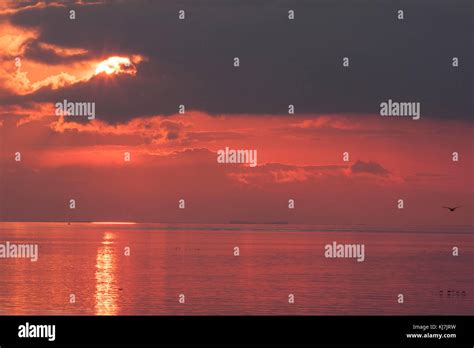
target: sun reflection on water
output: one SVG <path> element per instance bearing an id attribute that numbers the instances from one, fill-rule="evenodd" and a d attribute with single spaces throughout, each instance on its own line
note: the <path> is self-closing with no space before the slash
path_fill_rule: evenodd
<path id="1" fill-rule="evenodd" d="M 117 302 L 118 296 L 116 282 L 116 252 L 113 247 L 114 234 L 111 232 L 105 232 L 102 243 L 97 252 L 95 278 L 96 282 L 95 293 L 95 315 L 113 315 L 117 314 L 118 310 Z"/>

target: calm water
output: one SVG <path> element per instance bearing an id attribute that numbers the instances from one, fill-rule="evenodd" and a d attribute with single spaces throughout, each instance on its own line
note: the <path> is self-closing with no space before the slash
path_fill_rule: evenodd
<path id="1" fill-rule="evenodd" d="M 291 314 L 314 315 L 358 314 L 474 314 L 474 242 L 472 227 L 408 227 L 387 229 L 359 226 L 223 225 L 187 225 L 163 224 L 110 225 L 43 223 L 0 223 L 0 242 L 39 244 L 39 258 L 36 263 L 26 259 L 0 259 L 0 314 L 96 314 L 100 315 L 217 314 Z M 365 243 L 365 262 L 358 262 L 354 259 L 328 259 L 324 257 L 324 246 L 335 241 L 342 243 Z M 457 296 L 440 296 L 440 291 L 465 291 Z M 459 257 L 452 257 L 452 246 L 460 247 Z M 398 293 L 404 293 L 405 304 L 397 304 Z M 295 294 L 295 304 L 288 304 L 289 293 Z M 179 294 L 185 294 L 185 305 L 178 302 Z M 125 247 L 131 247 L 131 256 L 124 256 Z M 240 256 L 233 255 L 235 245 L 240 248 Z M 70 294 L 76 295 L 76 303 L 70 304 Z"/>

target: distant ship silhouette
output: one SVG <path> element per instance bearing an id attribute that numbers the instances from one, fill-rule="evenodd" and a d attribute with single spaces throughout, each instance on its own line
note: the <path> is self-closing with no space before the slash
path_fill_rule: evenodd
<path id="1" fill-rule="evenodd" d="M 460 208 L 460 206 L 455 207 L 451 208 L 452 207 L 447 207 L 443 206 L 442 208 L 444 208 L 448 209 L 452 212 L 456 210 L 458 208 Z"/>

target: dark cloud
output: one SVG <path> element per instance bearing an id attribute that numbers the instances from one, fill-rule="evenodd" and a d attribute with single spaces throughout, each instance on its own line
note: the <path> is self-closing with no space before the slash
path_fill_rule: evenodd
<path id="1" fill-rule="evenodd" d="M 350 168 L 352 173 L 357 174 L 361 174 L 366 173 L 381 176 L 387 176 L 391 173 L 390 172 L 378 163 L 373 161 L 366 162 L 359 160 L 357 162 L 353 164 Z"/>
<path id="2" fill-rule="evenodd" d="M 74 63 L 83 60 L 91 59 L 92 55 L 88 53 L 78 53 L 69 55 L 65 55 L 55 51 L 54 49 L 46 47 L 42 47 L 38 41 L 33 40 L 29 40 L 25 46 L 25 57 L 28 59 L 34 60 L 42 63 L 52 65 L 59 64 L 63 64 Z"/>
<path id="3" fill-rule="evenodd" d="M 440 117 L 471 120 L 473 114 L 472 21 L 473 11 L 470 1 L 457 1 L 455 6 L 448 2 L 436 0 L 386 2 L 348 1 L 344 3 L 332 1 L 202 1 L 139 1 L 111 2 L 104 5 L 68 5 L 64 7 L 29 8 L 12 15 L 10 19 L 15 25 L 40 28 L 40 42 L 71 48 L 84 48 L 97 57 L 140 54 L 149 58 L 148 62 L 140 63 L 136 77 L 117 77 L 115 85 L 107 85 L 98 79 L 57 91 L 44 89 L 20 100 L 2 98 L 2 103 L 23 103 L 29 100 L 54 102 L 66 95 L 72 99 L 96 101 L 99 117 L 112 123 L 123 122 L 137 116 L 176 113 L 179 104 L 185 104 L 187 110 L 202 110 L 212 114 L 229 113 L 259 113 L 286 114 L 288 104 L 294 104 L 298 113 L 378 113 L 380 103 L 386 99 L 421 102 L 421 118 Z M 30 58 L 54 64 L 59 58 L 31 46 L 27 52 Z M 397 9 L 405 10 L 405 21 L 396 20 Z M 180 22 L 177 17 L 179 8 L 186 10 L 186 19 Z M 68 9 L 76 9 L 76 21 L 68 20 Z M 451 65 L 452 56 L 459 57 L 460 65 L 456 70 Z M 287 10 L 295 9 L 296 20 L 287 20 Z M 350 69 L 342 68 L 342 59 L 350 56 Z M 233 68 L 233 59 L 238 55 L 241 67 Z"/>
<path id="4" fill-rule="evenodd" d="M 160 127 L 161 128 L 165 130 L 166 134 L 166 139 L 169 140 L 175 140 L 179 138 L 181 130 L 182 130 L 184 126 L 182 123 L 166 120 L 161 122 Z"/>

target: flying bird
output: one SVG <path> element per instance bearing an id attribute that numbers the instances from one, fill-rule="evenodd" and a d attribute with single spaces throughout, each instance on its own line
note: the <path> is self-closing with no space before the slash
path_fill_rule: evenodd
<path id="1" fill-rule="evenodd" d="M 451 208 L 452 207 L 447 207 L 443 206 L 442 208 L 444 208 L 448 209 L 452 212 L 456 210 L 458 208 L 460 208 L 460 206 L 455 207 Z"/>

